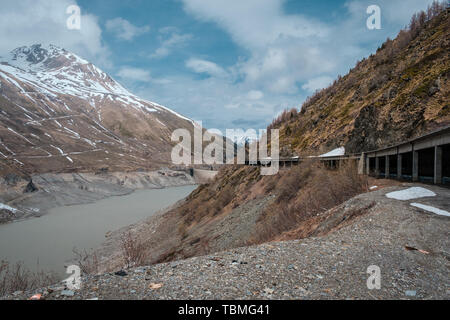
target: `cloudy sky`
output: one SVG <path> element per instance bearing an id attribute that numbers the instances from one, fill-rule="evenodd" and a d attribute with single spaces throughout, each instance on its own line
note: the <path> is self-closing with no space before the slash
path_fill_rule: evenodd
<path id="1" fill-rule="evenodd" d="M 38 43 L 52 43 L 68 49 L 99 66 L 135 94 L 173 109 L 193 119 L 202 121 L 205 127 L 222 129 L 229 128 L 255 129 L 264 128 L 282 109 L 302 106 L 302 102 L 317 89 L 327 86 L 339 74 L 344 75 L 360 59 L 373 53 L 388 36 L 392 38 L 408 23 L 412 13 L 426 8 L 431 0 L 161 0 L 0 0 L 0 55 L 20 46 Z M 366 25 L 368 6 L 376 4 L 381 8 L 381 30 L 369 30 Z M 67 30 L 67 7 L 75 4 L 81 8 L 81 30 Z"/>

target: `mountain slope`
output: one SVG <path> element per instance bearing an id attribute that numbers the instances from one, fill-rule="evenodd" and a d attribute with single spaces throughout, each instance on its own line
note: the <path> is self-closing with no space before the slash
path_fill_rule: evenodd
<path id="1" fill-rule="evenodd" d="M 92 64 L 65 50 L 52 45 L 48 46 L 35 45 L 15 49 L 8 57 L 0 58 L 0 158 L 3 172 L 15 167 L 28 173 L 34 173 L 68 171 L 94 171 L 105 167 L 113 171 L 155 168 L 169 164 L 172 145 L 170 139 L 172 131 L 178 128 L 194 129 L 192 121 L 158 104 L 141 99 L 129 92 L 109 76 Z"/>
<path id="2" fill-rule="evenodd" d="M 345 77 L 339 77 L 332 86 L 317 93 L 306 102 L 299 113 L 293 111 L 291 116 L 289 112 L 276 120 L 270 127 L 280 129 L 280 146 L 289 147 L 291 153 L 301 154 L 305 153 L 320 154 L 339 147 L 345 147 L 348 153 L 373 150 L 384 145 L 391 145 L 423 134 L 443 126 L 450 124 L 450 80 L 450 14 L 445 11 L 429 21 L 416 22 L 410 29 L 401 31 L 395 40 L 387 40 L 375 54 L 360 62 Z"/>
<path id="3" fill-rule="evenodd" d="M 343 146 L 350 152 L 369 150 L 384 144 L 394 143 L 450 123 L 449 106 L 449 48 L 450 42 L 449 14 L 444 12 L 424 24 L 414 35 L 404 30 L 395 41 L 387 43 L 372 57 L 362 62 L 351 72 L 309 100 L 301 112 L 293 111 L 286 112 L 269 127 L 281 129 L 280 140 L 281 153 L 314 154 L 318 155 Z M 236 247 L 276 240 L 284 233 L 294 230 L 293 236 L 310 237 L 309 230 L 316 228 L 321 221 L 317 220 L 326 210 L 334 208 L 358 194 L 367 192 L 372 184 L 368 178 L 358 174 L 356 166 L 352 163 L 340 166 L 338 170 L 329 170 L 319 163 L 310 160 L 289 168 L 284 168 L 275 176 L 261 176 L 260 168 L 245 166 L 226 166 L 218 174 L 212 183 L 200 187 L 177 207 L 145 224 L 135 233 L 149 251 L 149 262 L 162 262 L 220 251 Z M 354 211 L 351 215 L 358 216 L 371 206 Z M 341 222 L 345 220 L 332 214 L 329 219 Z"/>

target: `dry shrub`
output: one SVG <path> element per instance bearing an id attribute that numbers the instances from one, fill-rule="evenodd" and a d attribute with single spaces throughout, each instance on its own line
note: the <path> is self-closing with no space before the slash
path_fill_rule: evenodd
<path id="1" fill-rule="evenodd" d="M 367 177 L 357 174 L 357 165 L 353 162 L 344 163 L 336 170 L 328 170 L 322 163 L 315 161 L 308 161 L 283 173 L 280 177 L 276 191 L 277 197 L 273 203 L 267 207 L 259 219 L 255 234 L 250 242 L 252 244 L 256 244 L 266 242 L 286 231 L 296 228 L 299 224 L 308 219 L 332 208 L 342 203 L 359 194 L 368 190 L 368 186 Z"/>
<path id="2" fill-rule="evenodd" d="M 272 121 L 272 123 L 267 127 L 268 131 L 270 131 L 270 129 L 278 128 L 281 125 L 293 119 L 298 116 L 298 110 L 295 108 L 293 108 L 289 110 L 288 109 L 284 110 L 277 118 Z"/>
<path id="3" fill-rule="evenodd" d="M 216 212 L 220 212 L 221 210 L 231 202 L 234 197 L 234 195 L 233 188 L 230 186 L 228 185 L 219 193 L 215 203 L 216 205 Z"/>
<path id="4" fill-rule="evenodd" d="M 265 193 L 270 193 L 275 190 L 278 183 L 279 178 L 279 174 L 276 175 L 268 176 L 265 178 L 265 184 L 264 189 Z"/>
<path id="5" fill-rule="evenodd" d="M 99 263 L 98 258 L 95 252 L 89 252 L 86 250 L 80 251 L 76 248 L 75 247 L 72 251 L 74 255 L 74 264 L 78 266 L 83 274 L 98 274 L 99 270 Z"/>
<path id="6" fill-rule="evenodd" d="M 132 236 L 131 232 L 126 232 L 121 237 L 121 245 L 122 253 L 125 265 L 126 268 L 130 268 L 140 266 L 144 264 L 147 256 L 145 246 Z"/>
<path id="7" fill-rule="evenodd" d="M 308 180 L 313 170 L 319 169 L 319 168 L 314 161 L 310 160 L 297 167 L 294 167 L 285 174 L 279 181 L 277 190 L 278 194 L 276 201 L 278 204 L 287 202 L 296 197 L 297 193 L 304 185 Z"/>
<path id="8" fill-rule="evenodd" d="M 224 208 L 228 206 L 232 208 L 238 205 L 236 201 L 239 195 L 243 195 L 238 189 L 242 187 L 246 193 L 260 177 L 259 172 L 259 168 L 239 166 L 223 166 L 213 182 L 207 185 L 202 185 L 188 197 L 186 202 L 179 208 L 177 209 L 183 218 L 183 225 L 180 230 L 183 231 L 193 225 L 201 221 L 218 215 L 222 213 Z"/>
<path id="9" fill-rule="evenodd" d="M 4 296 L 18 291 L 23 291 L 30 290 L 53 284 L 57 282 L 57 278 L 55 274 L 42 271 L 31 271 L 24 266 L 23 263 L 17 263 L 13 265 L 6 261 L 0 261 L 0 296 Z"/>

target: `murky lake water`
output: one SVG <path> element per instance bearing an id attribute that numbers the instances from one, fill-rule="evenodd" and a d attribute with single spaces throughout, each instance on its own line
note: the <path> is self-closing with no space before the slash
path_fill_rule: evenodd
<path id="1" fill-rule="evenodd" d="M 38 263 L 41 270 L 51 270 L 62 276 L 65 274 L 65 262 L 73 258 L 73 248 L 89 250 L 100 246 L 105 240 L 105 234 L 109 231 L 113 231 L 149 217 L 159 210 L 167 207 L 190 194 L 197 186 L 184 186 L 162 189 L 140 190 L 126 196 L 108 198 L 91 204 L 62 207 L 51 210 L 48 214 L 40 218 L 32 219 L 4 225 L 0 225 L 0 260 L 4 259 L 13 263 L 21 261 L 30 269 L 36 270 Z"/>

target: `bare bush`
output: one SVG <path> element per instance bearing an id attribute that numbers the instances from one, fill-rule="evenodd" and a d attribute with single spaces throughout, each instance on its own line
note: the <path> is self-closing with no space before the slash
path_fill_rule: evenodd
<path id="1" fill-rule="evenodd" d="M 307 163 L 300 166 L 294 167 L 288 172 L 290 173 L 282 177 L 282 183 L 279 183 L 277 203 L 281 203 L 295 198 L 298 192 L 307 180 L 312 171 L 315 164 L 311 161 Z"/>
<path id="2" fill-rule="evenodd" d="M 216 206 L 216 211 L 219 212 L 233 200 L 234 196 L 233 188 L 230 186 L 226 186 L 218 195 L 218 196 L 215 202 Z"/>
<path id="3" fill-rule="evenodd" d="M 98 274 L 99 270 L 99 263 L 98 258 L 95 252 L 88 252 L 87 250 L 79 251 L 77 250 L 79 249 L 74 248 L 73 250 L 74 258 L 74 262 L 80 269 L 82 273 L 87 274 Z"/>
<path id="4" fill-rule="evenodd" d="M 145 246 L 132 236 L 131 232 L 126 232 L 121 237 L 121 245 L 122 253 L 126 269 L 127 268 L 137 267 L 144 264 L 147 256 Z"/>
<path id="5" fill-rule="evenodd" d="M 266 180 L 264 189 L 266 193 L 269 193 L 273 191 L 276 187 L 278 182 L 279 176 L 280 175 L 274 175 L 270 176 L 267 176 L 265 180 Z"/>
<path id="6" fill-rule="evenodd" d="M 49 285 L 57 282 L 57 276 L 53 273 L 41 271 L 32 271 L 27 268 L 21 263 L 17 263 L 13 265 L 6 261 L 0 261 L 0 296 L 4 296 L 18 291 L 23 291 L 30 290 Z"/>
<path id="7" fill-rule="evenodd" d="M 255 234 L 249 244 L 257 244 L 269 241 L 284 232 L 295 228 L 300 224 L 308 219 L 328 210 L 348 200 L 356 195 L 368 191 L 368 186 L 367 177 L 358 174 L 356 164 L 353 162 L 342 163 L 337 170 L 329 170 L 322 164 L 316 161 L 310 161 L 304 163 L 285 172 L 280 176 L 279 187 L 273 191 L 278 195 L 274 202 L 268 206 L 259 219 Z"/>
<path id="8" fill-rule="evenodd" d="M 289 110 L 284 110 L 277 118 L 272 121 L 272 123 L 267 127 L 268 131 L 270 131 L 270 129 L 274 129 L 279 127 L 280 125 L 285 123 L 293 119 L 298 115 L 298 110 L 295 108 L 293 108 Z"/>

